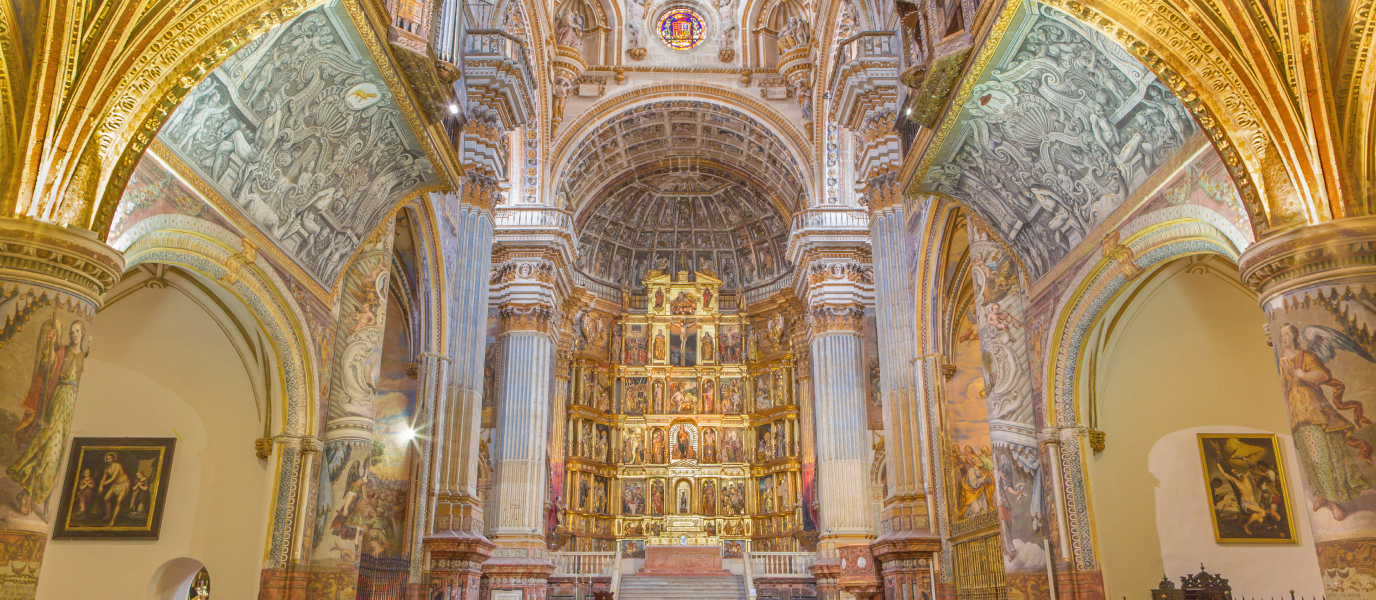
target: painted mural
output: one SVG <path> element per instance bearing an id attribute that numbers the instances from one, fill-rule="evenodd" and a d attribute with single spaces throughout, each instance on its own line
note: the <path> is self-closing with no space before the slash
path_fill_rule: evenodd
<path id="1" fill-rule="evenodd" d="M 383 78 L 339 2 L 312 10 L 254 39 L 196 86 L 161 129 L 158 140 L 281 247 L 327 290 L 366 237 L 380 223 L 400 197 L 440 181 Z"/>
<path id="2" fill-rule="evenodd" d="M 1368 284 L 1342 284 L 1303 289 L 1270 301 L 1265 306 L 1283 392 L 1287 404 L 1307 502 L 1296 502 L 1296 506 L 1310 514 L 1327 597 L 1348 600 L 1367 597 L 1376 586 L 1376 521 L 1376 449 L 1376 425 L 1371 416 L 1376 407 L 1376 289 Z"/>
<path id="3" fill-rule="evenodd" d="M 1049 538 L 1049 518 L 1045 472 L 1037 439 L 1037 412 L 1032 390 L 1032 380 L 1022 288 L 1015 263 L 1002 247 L 972 227 L 970 231 L 972 274 L 974 285 L 974 323 L 978 333 L 992 451 L 992 461 L 1005 570 L 1010 574 L 1045 572 L 1046 558 L 1042 543 Z"/>
<path id="4" fill-rule="evenodd" d="M 950 447 L 947 458 L 949 488 L 954 501 L 951 507 L 951 521 L 972 519 L 996 510 L 993 454 L 989 430 L 987 398 L 978 329 L 975 323 L 975 316 L 972 309 L 959 316 L 952 364 L 957 370 L 946 383 L 945 403 L 947 434 Z"/>
<path id="5" fill-rule="evenodd" d="M 1119 45 L 1070 16 L 1032 1 L 1024 4 L 960 113 L 958 127 L 946 138 L 921 186 L 923 191 L 943 193 L 964 200 L 1013 247 L 1035 281 L 1076 247 L 1199 132 L 1184 106 L 1138 60 Z"/>

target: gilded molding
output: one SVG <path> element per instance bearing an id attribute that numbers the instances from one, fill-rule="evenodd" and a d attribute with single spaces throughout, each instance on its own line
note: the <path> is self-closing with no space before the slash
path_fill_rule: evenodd
<path id="1" fill-rule="evenodd" d="M 105 293 L 122 279 L 125 263 L 123 254 L 97 240 L 94 233 L 74 228 L 70 229 L 41 222 L 0 217 L 0 276 L 11 279 L 29 281 L 64 290 L 88 301 L 99 307 Z"/>
<path id="2" fill-rule="evenodd" d="M 1376 215 L 1345 219 L 1291 229 L 1256 243 L 1243 254 L 1239 262 L 1243 282 L 1256 291 L 1264 303 L 1270 299 L 1306 286 L 1356 276 L 1369 277 L 1376 273 Z"/>

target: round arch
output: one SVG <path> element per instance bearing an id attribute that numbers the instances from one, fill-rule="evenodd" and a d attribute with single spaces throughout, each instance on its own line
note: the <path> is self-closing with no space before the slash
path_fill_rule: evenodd
<path id="1" fill-rule="evenodd" d="M 275 273 L 256 264 L 256 248 L 227 230 L 202 220 L 180 215 L 160 215 L 144 220 L 133 227 L 114 245 L 125 248 L 126 270 L 148 263 L 166 264 L 184 268 L 218 283 L 247 307 L 262 328 L 280 359 L 277 387 L 280 391 L 280 413 L 274 434 L 288 440 L 277 455 L 274 503 L 278 508 L 271 519 L 266 559 L 271 565 L 278 566 L 295 558 L 293 544 L 296 517 L 300 511 L 300 464 L 303 459 L 301 442 L 320 429 L 314 391 L 319 377 L 313 366 L 317 364 L 318 350 L 305 328 L 306 317 L 290 298 L 285 284 Z"/>

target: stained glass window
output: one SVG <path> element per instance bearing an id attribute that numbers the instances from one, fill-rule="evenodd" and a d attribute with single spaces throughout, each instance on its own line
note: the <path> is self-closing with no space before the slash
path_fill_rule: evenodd
<path id="1" fill-rule="evenodd" d="M 686 50 L 694 48 L 705 39 L 705 28 L 703 19 L 696 11 L 690 8 L 676 8 L 664 13 L 659 22 L 659 34 L 661 39 L 668 47 L 678 50 Z"/>

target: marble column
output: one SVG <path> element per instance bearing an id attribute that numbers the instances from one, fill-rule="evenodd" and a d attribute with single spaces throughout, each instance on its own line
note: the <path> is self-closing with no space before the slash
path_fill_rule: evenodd
<path id="1" fill-rule="evenodd" d="M 363 504 L 369 492 L 369 473 L 374 434 L 376 384 L 379 376 L 394 232 L 390 226 L 381 228 L 366 240 L 344 274 L 338 300 L 335 342 L 325 428 L 323 462 L 318 474 L 309 581 L 310 588 L 334 590 L 333 597 L 349 597 L 357 587 L 359 562 L 364 543 L 364 530 L 361 526 Z"/>
<path id="2" fill-rule="evenodd" d="M 6 598 L 27 599 L 35 596 L 44 551 L 58 503 L 54 493 L 61 487 L 56 478 L 67 442 L 84 363 L 90 349 L 89 325 L 100 307 L 104 293 L 119 281 L 124 267 L 124 257 L 88 231 L 50 225 L 35 221 L 0 218 L 0 353 L 0 406 L 19 417 L 18 429 L 4 432 L 1 443 L 13 444 L 0 486 L 3 527 L 0 531 L 0 557 L 8 567 L 0 577 L 0 587 Z"/>
<path id="3" fill-rule="evenodd" d="M 499 384 L 494 460 L 495 466 L 494 505 L 497 513 L 490 524 L 491 537 L 498 545 L 494 558 L 482 565 L 488 590 L 522 590 L 526 598 L 543 597 L 546 580 L 555 567 L 547 558 L 543 519 L 547 497 L 547 446 L 551 415 L 556 349 L 553 329 L 558 317 L 550 306 L 540 304 L 508 303 L 500 307 L 502 371 Z"/>
<path id="4" fill-rule="evenodd" d="M 913 288 L 913 271 L 907 260 L 908 241 L 904 207 L 899 202 L 881 206 L 876 203 L 870 220 L 875 276 L 875 303 L 888 482 L 888 492 L 881 515 L 880 536 L 870 548 L 881 566 L 887 597 L 904 600 L 920 597 L 927 589 L 928 564 L 941 547 L 940 537 L 933 532 L 928 501 L 929 458 L 931 451 L 928 437 L 927 400 L 918 386 L 921 364 L 918 360 L 917 302 L 919 296 Z M 887 197 L 892 195 L 871 192 L 871 197 Z"/>
<path id="5" fill-rule="evenodd" d="M 816 307 L 808 314 L 812 337 L 811 347 L 817 450 L 818 492 L 821 509 L 821 547 L 829 551 L 839 546 L 868 542 L 874 538 L 875 531 L 868 493 L 869 467 L 867 417 L 867 369 L 864 363 L 863 307 L 825 305 Z"/>
<path id="6" fill-rule="evenodd" d="M 1293 511 L 1310 519 L 1327 599 L 1344 600 L 1368 597 L 1376 582 L 1376 515 L 1370 500 L 1376 485 L 1372 440 L 1376 430 L 1370 410 L 1376 409 L 1376 216 L 1344 219 L 1290 230 L 1260 241 L 1247 250 L 1240 262 L 1244 281 L 1258 292 L 1277 362 L 1282 395 L 1289 411 L 1299 465 L 1287 465 L 1287 470 L 1303 479 L 1306 497 L 1293 499 Z"/>
<path id="7" fill-rule="evenodd" d="M 1046 471 L 1038 437 L 1040 424 L 1033 397 L 1033 382 L 1022 286 L 1017 265 L 1000 243 L 972 225 L 970 229 L 972 278 L 974 285 L 976 320 L 981 350 L 988 355 L 986 371 L 988 412 L 1004 563 L 1008 587 L 1030 599 L 1047 598 L 1050 594 L 1046 573 L 1047 556 L 1044 550 L 1053 517 L 1047 507 L 1054 505 L 1047 497 Z"/>
<path id="8" fill-rule="evenodd" d="M 483 396 L 490 266 L 493 225 L 490 213 L 485 207 L 460 202 L 456 196 L 436 197 L 450 228 L 442 240 L 450 300 L 445 303 L 450 361 L 434 360 L 436 377 L 433 386 L 423 382 L 423 390 L 437 395 L 432 424 L 430 483 L 426 488 L 431 503 L 430 518 L 422 544 L 429 557 L 426 563 L 428 587 L 452 593 L 445 600 L 478 600 L 481 566 L 495 545 L 484 537 L 483 509 L 478 490 L 479 434 Z"/>

